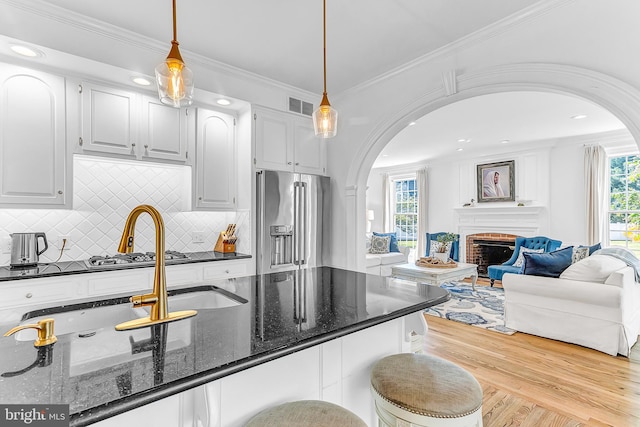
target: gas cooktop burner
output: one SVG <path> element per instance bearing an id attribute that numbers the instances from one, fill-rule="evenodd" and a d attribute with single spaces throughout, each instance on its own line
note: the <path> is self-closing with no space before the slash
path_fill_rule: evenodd
<path id="1" fill-rule="evenodd" d="M 88 268 L 97 267 L 123 267 L 129 265 L 136 265 L 155 264 L 155 252 L 148 252 L 144 253 L 116 254 L 112 256 L 107 255 L 103 256 L 93 256 L 84 261 Z M 165 263 L 169 264 L 177 261 L 190 259 L 189 257 L 182 253 L 174 251 L 165 251 Z"/>

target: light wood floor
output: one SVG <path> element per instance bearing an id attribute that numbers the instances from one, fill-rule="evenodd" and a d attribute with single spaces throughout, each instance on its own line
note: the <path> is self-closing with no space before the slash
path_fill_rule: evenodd
<path id="1" fill-rule="evenodd" d="M 456 322 L 425 315 L 429 328 L 424 349 L 427 353 L 439 356 L 458 364 L 473 374 L 484 388 L 483 411 L 484 427 L 498 427 L 509 426 L 532 427 L 606 426 L 627 427 L 640 426 L 640 345 L 635 346 L 630 358 L 610 356 L 591 349 L 520 333 L 509 336 Z"/>

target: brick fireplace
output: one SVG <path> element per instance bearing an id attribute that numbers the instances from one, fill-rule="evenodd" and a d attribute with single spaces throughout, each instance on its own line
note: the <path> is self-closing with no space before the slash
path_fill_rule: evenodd
<path id="1" fill-rule="evenodd" d="M 454 225 L 460 235 L 460 260 L 468 263 L 479 264 L 478 271 L 480 277 L 487 277 L 487 266 L 500 264 L 511 257 L 516 236 L 530 237 L 538 235 L 547 235 L 549 230 L 549 212 L 544 206 L 510 206 L 502 205 L 498 206 L 487 204 L 464 208 L 454 208 Z"/>
<path id="2" fill-rule="evenodd" d="M 488 277 L 487 272 L 487 266 L 492 265 L 501 264 L 509 259 L 513 253 L 516 235 L 500 233 L 478 233 L 466 235 L 466 263 L 478 264 L 478 273 L 479 277 Z"/>

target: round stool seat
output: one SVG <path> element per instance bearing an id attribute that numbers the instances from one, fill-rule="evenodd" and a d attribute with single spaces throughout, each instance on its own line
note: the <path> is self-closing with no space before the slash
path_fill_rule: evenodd
<path id="1" fill-rule="evenodd" d="M 470 373 L 458 366 L 444 359 L 424 354 L 407 353 L 388 356 L 378 361 L 374 366 L 371 373 L 371 387 L 380 397 L 394 406 L 411 413 L 423 416 L 437 418 L 449 418 L 464 417 L 474 413 L 482 407 L 482 389 L 479 383 Z"/>
<path id="2" fill-rule="evenodd" d="M 331 427 L 338 426 L 367 427 L 366 423 L 353 413 L 342 407 L 328 402 L 315 400 L 304 400 L 282 404 L 278 406 L 264 410 L 252 418 L 246 425 L 248 427 Z"/>

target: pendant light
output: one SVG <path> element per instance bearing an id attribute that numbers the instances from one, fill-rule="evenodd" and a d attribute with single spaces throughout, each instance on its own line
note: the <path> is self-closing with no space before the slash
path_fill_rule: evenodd
<path id="1" fill-rule="evenodd" d="M 337 131 L 337 122 L 338 114 L 336 110 L 332 108 L 327 97 L 326 84 L 326 0 L 323 0 L 323 45 L 324 73 L 323 94 L 321 102 L 318 108 L 313 113 L 313 119 L 315 135 L 322 138 L 330 138 L 335 136 Z"/>
<path id="2" fill-rule="evenodd" d="M 156 79 L 159 97 L 162 103 L 173 106 L 177 108 L 191 105 L 193 101 L 193 75 L 190 69 L 185 65 L 178 48 L 176 20 L 176 0 L 173 0 L 173 35 L 172 46 L 165 62 L 158 65 L 155 69 Z"/>

